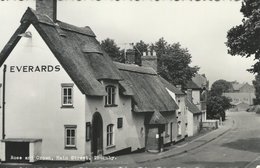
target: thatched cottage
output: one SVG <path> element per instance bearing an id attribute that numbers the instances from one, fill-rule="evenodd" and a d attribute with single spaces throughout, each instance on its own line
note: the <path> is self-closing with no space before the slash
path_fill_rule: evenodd
<path id="1" fill-rule="evenodd" d="M 174 87 L 162 80 L 152 68 L 148 68 L 111 62 L 108 56 L 101 48 L 92 30 L 88 27 L 79 27 L 57 20 L 56 15 L 57 0 L 36 0 L 36 10 L 28 8 L 22 17 L 20 25 L 0 53 L 0 61 L 1 71 L 0 76 L 2 87 L 1 100 L 2 104 L 1 123 L 1 144 L 0 155 L 1 161 L 16 162 L 33 162 L 39 160 L 62 160 L 83 161 L 88 160 L 94 156 L 114 155 L 143 149 L 153 152 L 159 152 L 165 144 L 169 144 L 184 138 L 186 134 L 185 130 L 186 118 L 182 112 L 178 111 L 180 102 L 184 103 L 184 96 L 181 101 L 175 99 Z"/>

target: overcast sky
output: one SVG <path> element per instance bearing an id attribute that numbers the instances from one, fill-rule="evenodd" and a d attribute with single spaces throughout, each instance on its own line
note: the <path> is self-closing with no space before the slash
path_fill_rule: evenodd
<path id="1" fill-rule="evenodd" d="M 179 42 L 183 47 L 188 49 L 192 56 L 192 65 L 196 65 L 200 67 L 199 73 L 205 73 L 211 84 L 218 79 L 224 79 L 230 81 L 236 80 L 240 82 L 246 82 L 251 83 L 255 76 L 246 71 L 254 63 L 253 59 L 244 58 L 231 56 L 227 54 L 227 48 L 225 45 L 227 31 L 233 26 L 240 24 L 242 19 L 242 14 L 240 13 L 241 1 L 229 0 L 224 0 L 220 2 L 212 1 L 200 1 L 198 2 L 186 0 L 177 2 L 168 0 L 155 1 L 145 0 L 137 2 L 128 0 L 114 1 L 105 1 L 83 0 L 81 1 L 71 0 L 58 1 L 58 19 L 65 22 L 79 26 L 90 26 L 96 35 L 98 40 L 100 41 L 108 37 L 114 39 L 122 48 L 127 43 L 137 42 L 141 40 L 147 43 L 153 43 L 162 37 L 169 43 Z M 0 1 L 0 49 L 2 49 L 16 29 L 23 14 L 28 6 L 35 9 L 35 0 L 29 0 L 19 1 L 17 0 L 11 0 L 7 1 Z"/>

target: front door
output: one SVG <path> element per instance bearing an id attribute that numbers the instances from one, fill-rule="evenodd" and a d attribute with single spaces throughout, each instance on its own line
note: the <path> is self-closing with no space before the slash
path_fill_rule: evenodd
<path id="1" fill-rule="evenodd" d="M 93 116 L 92 123 L 93 127 L 92 125 L 92 150 L 93 156 L 103 155 L 103 121 L 101 116 L 100 113 L 96 112 Z"/>

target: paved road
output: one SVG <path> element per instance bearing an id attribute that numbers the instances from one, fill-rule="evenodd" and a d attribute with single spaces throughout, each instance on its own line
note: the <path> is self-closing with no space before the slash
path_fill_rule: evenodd
<path id="1" fill-rule="evenodd" d="M 234 120 L 234 125 L 231 130 L 222 136 L 199 148 L 188 152 L 179 156 L 176 156 L 168 158 L 141 164 L 138 166 L 147 167 L 168 167 L 205 168 L 231 168 L 243 168 L 251 166 L 251 162 L 260 156 L 260 115 L 254 113 L 240 112 L 234 113 L 228 113 L 227 120 Z"/>

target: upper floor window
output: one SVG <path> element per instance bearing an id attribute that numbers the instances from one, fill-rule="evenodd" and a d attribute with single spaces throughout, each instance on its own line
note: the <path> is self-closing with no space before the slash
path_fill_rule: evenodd
<path id="1" fill-rule="evenodd" d="M 62 86 L 62 107 L 72 107 L 73 105 L 73 84 L 64 84 L 60 85 Z"/>
<path id="2" fill-rule="evenodd" d="M 107 127 L 107 146 L 111 146 L 114 145 L 114 138 L 113 135 L 114 137 L 113 133 L 114 135 L 113 131 L 113 127 L 114 125 L 113 124 L 109 124 Z"/>
<path id="3" fill-rule="evenodd" d="M 113 86 L 110 85 L 106 87 L 107 96 L 106 94 L 105 99 L 105 105 L 107 106 L 111 106 L 115 105 L 115 92 L 116 88 L 117 87 Z"/>

